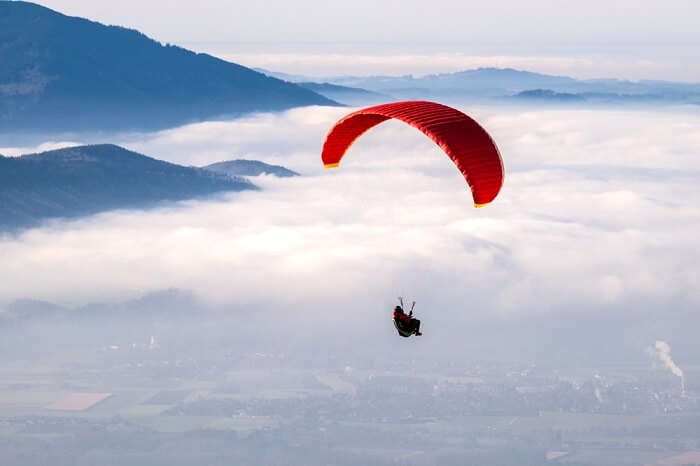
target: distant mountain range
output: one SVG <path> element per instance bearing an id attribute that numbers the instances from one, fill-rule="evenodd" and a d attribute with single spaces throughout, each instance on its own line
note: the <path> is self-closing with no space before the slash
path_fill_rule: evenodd
<path id="1" fill-rule="evenodd" d="M 536 89 L 534 90 L 522 91 L 513 96 L 515 98 L 525 100 L 548 101 L 564 103 L 581 102 L 587 100 L 579 94 L 565 93 L 557 92 L 550 90 Z"/>
<path id="2" fill-rule="evenodd" d="M 102 304 L 94 303 L 86 306 L 75 308 L 69 308 L 49 302 L 30 299 L 20 299 L 0 307 L 0 324 L 9 324 L 20 325 L 35 322 L 51 323 L 84 321 L 89 320 L 109 320 L 116 324 L 126 319 L 138 319 L 144 321 L 166 321 L 172 319 L 197 318 L 200 313 L 198 303 L 193 295 L 183 290 L 170 289 L 149 293 L 142 297 L 115 304 Z"/>
<path id="3" fill-rule="evenodd" d="M 187 167 L 158 160 L 112 145 L 94 145 L 73 147 L 17 157 L 0 157 L 0 230 L 14 230 L 35 225 L 49 218 L 71 218 L 119 208 L 144 208 L 168 201 L 176 201 L 203 197 L 227 191 L 253 190 L 257 187 L 244 178 L 219 173 L 201 168 Z"/>
<path id="4" fill-rule="evenodd" d="M 394 100 L 419 99 L 433 100 L 462 98 L 470 101 L 569 102 L 700 104 L 700 85 L 658 81 L 628 81 L 612 79 L 583 80 L 510 69 L 485 68 L 425 76 L 341 76 L 319 79 L 264 70 L 257 71 L 204 54 L 157 42 L 137 31 L 67 16 L 33 3 L 0 0 L 0 136 L 33 133 L 126 130 L 154 130 L 195 121 L 231 117 L 254 111 L 274 111 L 309 105 L 365 105 Z M 564 98 L 563 93 L 576 97 Z"/>
<path id="5" fill-rule="evenodd" d="M 271 77 L 239 65 L 170 45 L 164 45 L 134 30 L 116 26 L 108 26 L 77 17 L 70 17 L 32 3 L 16 1 L 0 1 L 0 132 L 27 131 L 68 131 L 126 129 L 156 129 L 194 121 L 257 111 L 271 111 L 309 105 L 337 105 L 333 101 L 303 87 Z"/>
<path id="6" fill-rule="evenodd" d="M 392 100 L 390 96 L 360 88 L 354 87 L 343 86 L 327 83 L 305 82 L 299 82 L 298 85 L 305 88 L 313 91 L 335 101 L 350 105 L 374 103 L 380 103 Z"/>
<path id="7" fill-rule="evenodd" d="M 628 103 L 671 104 L 700 104 L 700 84 L 645 80 L 636 82 L 616 79 L 602 79 L 580 80 L 563 76 L 557 76 L 505 68 L 480 68 L 465 71 L 416 77 L 412 76 L 333 76 L 314 79 L 307 76 L 294 75 L 261 70 L 269 75 L 292 81 L 321 93 L 325 93 L 321 85 L 310 86 L 309 81 L 318 81 L 354 90 L 354 97 L 362 97 L 361 91 L 374 93 L 384 96 L 390 96 L 389 100 L 463 98 L 473 101 L 504 102 L 595 103 L 624 104 Z M 336 96 L 338 101 L 347 103 L 340 94 L 326 94 Z M 373 100 L 368 98 L 360 103 L 371 104 Z"/>
<path id="8" fill-rule="evenodd" d="M 271 165 L 263 162 L 252 160 L 239 159 L 235 160 L 220 162 L 202 167 L 204 169 L 216 172 L 235 177 L 238 176 L 248 176 L 271 175 L 282 177 L 290 177 L 299 176 L 299 173 L 293 171 L 278 165 Z"/>
<path id="9" fill-rule="evenodd" d="M 317 82 L 311 77 L 267 70 L 262 68 L 254 68 L 255 70 L 272 77 L 291 82 L 324 96 L 339 103 L 349 105 L 367 105 L 373 103 L 377 104 L 393 100 L 395 100 L 392 96 L 385 94 L 357 87 L 344 86 L 327 82 Z"/>
<path id="10" fill-rule="evenodd" d="M 658 93 L 654 94 L 650 93 L 646 94 L 622 94 L 610 92 L 580 92 L 576 93 L 560 92 L 553 91 L 549 89 L 534 89 L 520 92 L 512 96 L 502 99 L 514 102 L 526 102 L 542 104 L 608 104 L 612 105 L 635 104 L 641 105 L 645 104 L 654 105 L 665 104 L 700 104 L 700 97 L 693 94 L 670 94 Z"/>

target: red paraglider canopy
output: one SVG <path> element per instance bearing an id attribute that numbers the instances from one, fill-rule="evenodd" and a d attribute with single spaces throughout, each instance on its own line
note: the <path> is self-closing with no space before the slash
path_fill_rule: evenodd
<path id="1" fill-rule="evenodd" d="M 504 176 L 503 164 L 499 151 L 491 137 L 477 122 L 458 110 L 441 104 L 424 101 L 408 101 L 379 105 L 354 112 L 339 120 L 330 131 L 324 143 L 322 155 L 323 164 L 327 168 L 337 167 L 345 153 L 358 137 L 371 128 L 384 121 L 392 118 L 400 120 L 419 129 L 439 145 L 461 171 L 472 191 L 475 206 L 480 207 L 491 202 L 498 194 L 503 184 Z"/>

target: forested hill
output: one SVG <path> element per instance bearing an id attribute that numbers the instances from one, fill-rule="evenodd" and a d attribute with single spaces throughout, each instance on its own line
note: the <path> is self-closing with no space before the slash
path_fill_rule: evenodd
<path id="1" fill-rule="evenodd" d="M 220 192 L 256 189 L 254 185 L 245 179 L 228 176 L 198 168 L 182 166 L 158 160 L 112 145 L 79 146 L 17 157 L 0 157 L 0 230 L 14 230 L 35 225 L 45 219 L 78 217 L 112 209 L 149 207 L 161 202 L 183 200 L 205 196 Z"/>
<path id="2" fill-rule="evenodd" d="M 57 130 L 66 131 L 120 129 L 153 129 L 225 115 L 235 115 L 253 111 L 271 111 L 309 105 L 334 105 L 333 101 L 310 90 L 216 58 L 206 54 L 197 53 L 175 46 L 162 44 L 137 31 L 116 26 L 108 26 L 82 18 L 70 17 L 33 3 L 0 1 L 0 132 L 23 130 Z"/>
<path id="3" fill-rule="evenodd" d="M 269 164 L 254 160 L 236 159 L 238 160 L 224 161 L 201 167 L 207 170 L 221 173 L 232 176 L 249 176 L 270 175 L 280 177 L 290 177 L 299 176 L 299 174 L 282 166 Z"/>

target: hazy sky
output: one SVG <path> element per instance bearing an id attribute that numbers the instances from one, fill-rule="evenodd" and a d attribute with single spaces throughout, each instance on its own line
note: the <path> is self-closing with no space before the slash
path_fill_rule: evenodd
<path id="1" fill-rule="evenodd" d="M 174 43 L 239 61 L 248 66 L 268 66 L 276 70 L 313 74 L 326 73 L 336 68 L 319 70 L 324 57 L 334 56 L 340 72 L 367 73 L 425 73 L 457 70 L 480 65 L 514 66 L 586 77 L 609 76 L 633 78 L 660 78 L 700 81 L 697 53 L 700 48 L 700 30 L 697 26 L 700 3 L 694 0 L 626 0 L 566 2 L 552 0 L 512 1 L 424 0 L 331 2 L 316 0 L 245 2 L 218 0 L 189 1 L 167 0 L 96 2 L 92 0 L 46 0 L 41 4 L 68 14 L 135 28 L 161 41 Z"/>

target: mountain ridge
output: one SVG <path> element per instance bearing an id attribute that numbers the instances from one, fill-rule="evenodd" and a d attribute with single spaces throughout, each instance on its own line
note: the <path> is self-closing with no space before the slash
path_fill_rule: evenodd
<path id="1" fill-rule="evenodd" d="M 16 231 L 37 225 L 46 220 L 57 218 L 75 218 L 120 208 L 149 208 L 164 202 L 171 202 L 211 196 L 220 193 L 259 189 L 245 178 L 227 176 L 200 168 L 183 166 L 159 160 L 110 144 L 77 146 L 15 157 L 0 157 L 0 230 Z"/>
<path id="2" fill-rule="evenodd" d="M 232 160 L 219 162 L 201 167 L 203 169 L 228 175 L 229 176 L 248 176 L 271 175 L 279 177 L 290 177 L 301 176 L 296 172 L 279 165 L 272 165 L 260 161 L 243 159 Z"/>
<path id="3" fill-rule="evenodd" d="M 5 131 L 70 131 L 126 129 L 154 129 L 225 116 L 233 116 L 256 111 L 273 111 L 308 105 L 337 105 L 337 103 L 310 90 L 266 75 L 237 64 L 168 44 L 163 44 L 135 30 L 117 26 L 109 26 L 82 18 L 69 16 L 33 3 L 0 1 L 0 90 L 0 127 Z"/>
<path id="4" fill-rule="evenodd" d="M 395 96 L 398 100 L 431 99 L 463 97 L 473 101 L 501 101 L 515 97 L 524 92 L 534 95 L 537 90 L 545 91 L 540 97 L 546 98 L 546 93 L 579 95 L 580 99 L 572 99 L 568 102 L 625 103 L 635 102 L 650 103 L 697 103 L 700 99 L 700 83 L 692 83 L 652 80 L 643 80 L 635 81 L 612 78 L 580 79 L 567 76 L 547 74 L 512 68 L 482 67 L 455 72 L 432 74 L 417 77 L 412 75 L 394 76 L 328 76 L 321 78 L 312 78 L 307 76 L 286 74 L 262 70 L 272 76 L 282 76 L 303 86 L 308 81 L 314 81 L 318 87 L 318 81 L 346 87 L 363 89 L 381 94 Z M 550 103 L 558 100 L 549 98 Z"/>

